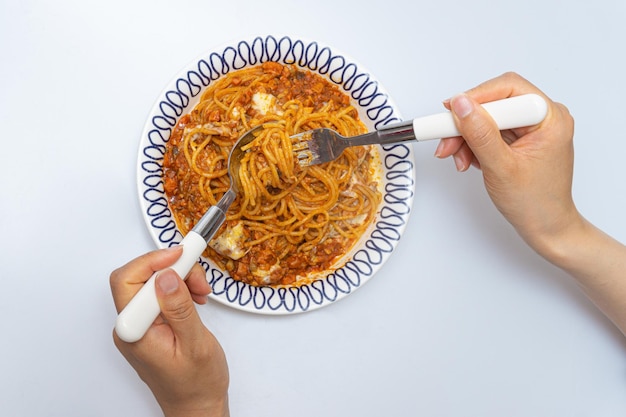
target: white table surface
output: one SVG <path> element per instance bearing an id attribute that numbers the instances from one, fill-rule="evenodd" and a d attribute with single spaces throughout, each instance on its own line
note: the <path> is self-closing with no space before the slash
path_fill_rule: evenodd
<path id="1" fill-rule="evenodd" d="M 161 413 L 147 388 L 115 349 L 111 336 L 115 314 L 108 283 L 109 272 L 134 257 L 155 248 L 140 213 L 136 189 L 135 167 L 139 137 L 148 112 L 163 87 L 183 66 L 209 48 L 256 34 L 287 34 L 321 41 L 349 54 L 380 79 L 406 118 L 442 110 L 441 100 L 510 69 L 519 72 L 569 108 L 576 119 L 575 201 L 588 218 L 616 238 L 626 242 L 626 188 L 624 184 L 626 89 L 626 4 L 622 1 L 395 1 L 157 1 L 0 1 L 0 117 L 2 132 L 0 155 L 0 260 L 0 409 L 3 416 L 155 416 Z M 479 172 L 456 174 L 452 161 L 433 158 L 436 143 L 415 145 L 417 180 L 412 218 L 396 251 L 377 276 L 346 299 L 317 311 L 293 316 L 271 317 L 244 313 L 214 302 L 199 308 L 203 320 L 222 342 L 230 363 L 232 416 L 499 416 L 626 416 L 626 339 L 594 307 L 568 277 L 529 250 L 494 209 L 484 191 Z"/>

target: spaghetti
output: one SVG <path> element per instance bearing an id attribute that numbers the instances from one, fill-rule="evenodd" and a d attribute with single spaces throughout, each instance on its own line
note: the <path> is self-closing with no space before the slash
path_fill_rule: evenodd
<path id="1" fill-rule="evenodd" d="M 228 211 L 226 221 L 209 245 L 205 254 L 235 279 L 254 285 L 301 285 L 317 273 L 331 269 L 338 260 L 349 251 L 375 218 L 381 199 L 377 174 L 379 162 L 377 153 L 370 147 L 347 148 L 337 160 L 325 164 L 301 168 L 293 155 L 290 136 L 313 128 L 330 127 L 345 136 L 352 136 L 366 131 L 348 97 L 327 80 L 310 72 L 272 62 L 232 72 L 220 79 L 207 89 L 191 112 L 180 119 L 167 144 L 163 164 L 164 187 L 170 208 L 181 233 L 186 234 L 210 206 L 215 204 L 229 188 L 227 166 L 230 149 L 236 140 L 250 128 L 263 124 L 259 135 L 245 149 L 239 174 L 241 185 L 240 193 Z"/>

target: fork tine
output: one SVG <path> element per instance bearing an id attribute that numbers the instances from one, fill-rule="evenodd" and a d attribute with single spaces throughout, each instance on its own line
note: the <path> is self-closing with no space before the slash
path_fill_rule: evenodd
<path id="1" fill-rule="evenodd" d="M 295 156 L 299 165 L 299 166 L 303 168 L 311 165 L 315 165 L 315 163 L 313 159 L 313 156 L 311 152 L 307 150 L 308 151 L 299 152 L 295 154 Z"/>
<path id="2" fill-rule="evenodd" d="M 291 135 L 292 145 L 292 150 L 296 159 L 301 167 L 305 167 L 321 163 L 323 162 L 319 160 L 319 153 L 315 150 L 317 145 L 315 131 L 308 131 L 292 136 Z"/>
<path id="3" fill-rule="evenodd" d="M 292 140 L 292 150 L 297 153 L 298 152 L 305 151 L 309 149 L 309 142 L 307 141 L 297 141 L 293 142 Z"/>

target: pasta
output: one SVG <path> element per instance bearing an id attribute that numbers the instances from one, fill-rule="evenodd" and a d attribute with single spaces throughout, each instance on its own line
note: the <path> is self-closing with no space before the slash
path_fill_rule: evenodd
<path id="1" fill-rule="evenodd" d="M 191 112 L 180 119 L 167 142 L 163 165 L 164 187 L 170 209 L 181 232 L 186 234 L 210 206 L 215 204 L 229 187 L 227 168 L 229 151 L 236 140 L 250 128 L 262 125 L 259 135 L 249 144 L 242 159 L 239 175 L 243 187 L 228 212 L 225 223 L 210 243 L 205 254 L 235 279 L 254 285 L 299 285 L 309 281 L 317 273 L 329 270 L 360 238 L 375 218 L 381 199 L 378 174 L 379 160 L 374 147 L 350 147 L 336 160 L 325 164 L 301 168 L 292 154 L 291 135 L 318 127 L 329 127 L 346 136 L 352 136 L 366 131 L 348 97 L 330 82 L 311 72 L 273 62 L 232 72 L 209 86 Z"/>

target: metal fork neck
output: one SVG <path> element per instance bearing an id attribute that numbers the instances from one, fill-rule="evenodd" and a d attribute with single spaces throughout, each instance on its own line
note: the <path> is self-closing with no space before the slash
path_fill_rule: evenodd
<path id="1" fill-rule="evenodd" d="M 403 122 L 378 128 L 379 138 L 379 144 L 385 144 L 411 142 L 416 140 L 415 133 L 413 126 L 413 120 Z"/>
<path id="2" fill-rule="evenodd" d="M 411 120 L 382 127 L 375 131 L 363 135 L 346 138 L 348 146 L 355 146 L 375 144 L 379 144 L 383 145 L 416 141 L 415 133 L 413 127 L 413 123 Z"/>
<path id="3" fill-rule="evenodd" d="M 236 197 L 236 193 L 230 188 L 221 198 L 216 205 L 210 207 L 208 210 L 193 228 L 192 230 L 202 236 L 205 240 L 208 243 L 223 223 L 226 217 L 226 212 Z"/>

